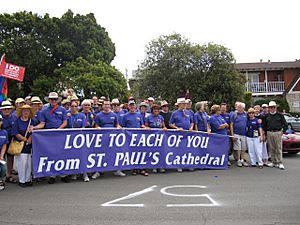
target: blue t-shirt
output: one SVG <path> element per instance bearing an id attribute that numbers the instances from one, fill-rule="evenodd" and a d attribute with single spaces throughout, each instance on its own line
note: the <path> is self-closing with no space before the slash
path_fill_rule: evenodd
<path id="1" fill-rule="evenodd" d="M 144 124 L 146 120 L 146 119 L 150 114 L 151 116 L 151 114 L 147 112 L 145 113 L 140 113 L 143 119 Z"/>
<path id="2" fill-rule="evenodd" d="M 121 110 L 117 112 L 114 112 L 117 116 L 119 124 L 119 125 L 123 126 L 123 119 L 124 115 L 128 112 L 123 111 L 125 110 Z"/>
<path id="3" fill-rule="evenodd" d="M 242 113 L 234 112 L 232 113 L 231 114 L 230 120 L 233 124 L 234 135 L 235 134 L 245 136 L 246 136 L 247 118 L 247 113 L 245 112 Z"/>
<path id="4" fill-rule="evenodd" d="M 37 111 L 35 115 L 35 119 L 39 122 L 40 122 L 41 112 L 42 111 Z"/>
<path id="5" fill-rule="evenodd" d="M 95 114 L 93 112 L 89 112 L 87 113 L 81 112 L 85 115 L 87 126 L 86 124 L 86 128 L 94 128 L 95 126 Z"/>
<path id="6" fill-rule="evenodd" d="M 67 114 L 66 109 L 61 106 L 57 106 L 59 107 L 54 111 L 52 115 L 50 115 L 50 112 L 52 108 L 53 107 L 49 106 L 45 108 L 41 111 L 40 121 L 43 122 L 45 122 L 45 129 L 55 129 L 60 127 L 65 120 L 67 120 Z"/>
<path id="7" fill-rule="evenodd" d="M 227 123 L 226 122 L 222 116 L 220 115 L 213 114 L 210 118 L 209 121 L 211 128 L 211 132 L 214 133 L 225 135 L 229 134 L 228 133 L 228 129 L 227 128 L 221 129 L 217 129 L 221 126 L 220 125 Z"/>
<path id="8" fill-rule="evenodd" d="M 150 115 L 147 117 L 146 116 L 146 120 L 145 122 L 149 124 L 147 125 L 151 128 L 163 128 L 164 119 L 163 116 L 159 115 L 155 116 L 152 114 Z"/>
<path id="9" fill-rule="evenodd" d="M 209 118 L 206 112 L 196 112 L 194 115 L 194 122 L 196 126 L 197 124 L 198 130 L 198 131 L 202 131 L 207 132 L 207 126 Z M 201 115 L 202 113 L 202 117 Z"/>
<path id="10" fill-rule="evenodd" d="M 190 114 L 191 118 L 193 124 L 194 122 L 194 118 L 195 112 L 194 114 L 193 110 L 189 109 L 191 110 L 187 110 L 187 112 Z"/>
<path id="11" fill-rule="evenodd" d="M 68 117 L 68 121 L 67 128 L 85 128 L 87 126 L 87 122 L 86 118 L 84 114 L 80 112 L 76 113 L 78 114 L 72 114 Z"/>
<path id="12" fill-rule="evenodd" d="M 139 112 L 135 112 L 133 113 L 130 112 L 126 113 L 123 117 L 123 126 L 129 128 L 142 128 L 140 127 L 145 124 L 144 123 L 142 116 Z"/>
<path id="13" fill-rule="evenodd" d="M 117 115 L 115 113 L 111 112 L 107 113 L 103 112 L 101 112 L 97 114 L 95 119 L 95 123 L 101 127 L 116 127 L 118 123 Z"/>
<path id="14" fill-rule="evenodd" d="M 8 134 L 6 130 L 2 129 L 0 131 L 0 152 L 1 150 L 1 149 L 4 144 L 8 144 L 9 143 Z"/>
<path id="15" fill-rule="evenodd" d="M 254 136 L 254 131 L 257 131 L 259 136 L 260 136 L 259 132 L 259 128 L 262 128 L 262 125 L 257 121 L 260 119 L 256 118 L 252 119 L 249 118 L 247 122 L 247 126 L 246 131 L 247 129 L 246 136 L 249 137 L 253 138 Z"/>
<path id="16" fill-rule="evenodd" d="M 19 118 L 15 121 L 12 131 L 12 135 L 13 135 L 15 140 L 20 141 L 16 136 L 18 134 L 25 136 L 26 130 L 27 130 L 30 119 L 29 119 L 26 121 L 24 121 Z M 32 144 L 26 144 L 26 142 L 22 151 L 22 153 L 29 154 L 31 153 Z M 36 126 L 38 123 L 38 121 L 34 118 L 32 118 L 30 124 L 30 126 Z M 26 138 L 28 139 L 32 134 L 32 133 L 27 132 Z"/>
<path id="17" fill-rule="evenodd" d="M 12 115 L 7 116 L 9 117 L 3 116 L 3 130 L 4 128 L 7 132 L 8 136 L 8 140 L 10 141 L 12 137 L 12 128 L 14 124 L 17 119 L 16 115 L 10 114 Z"/>
<path id="18" fill-rule="evenodd" d="M 228 113 L 223 113 L 225 114 L 220 114 L 226 122 L 228 125 L 229 125 L 231 121 L 230 120 L 231 115 Z"/>
<path id="19" fill-rule="evenodd" d="M 186 110 L 177 110 L 173 112 L 170 119 L 169 124 L 174 124 L 179 128 L 183 128 L 185 130 L 189 130 L 192 122 L 192 119 L 190 113 Z"/>

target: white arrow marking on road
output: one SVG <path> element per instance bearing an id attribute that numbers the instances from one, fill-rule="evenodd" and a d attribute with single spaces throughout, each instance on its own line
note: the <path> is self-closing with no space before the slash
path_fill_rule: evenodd
<path id="1" fill-rule="evenodd" d="M 110 207 L 144 207 L 144 204 L 111 204 L 113 203 L 124 200 L 130 199 L 146 193 L 153 191 L 157 186 L 158 185 L 155 185 L 150 187 L 137 192 L 132 193 L 126 196 L 113 200 L 102 204 L 101 206 Z"/>

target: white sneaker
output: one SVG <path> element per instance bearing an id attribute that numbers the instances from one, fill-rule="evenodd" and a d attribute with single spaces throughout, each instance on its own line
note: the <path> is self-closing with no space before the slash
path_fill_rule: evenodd
<path id="1" fill-rule="evenodd" d="M 279 164 L 274 164 L 275 169 L 276 168 L 279 168 Z"/>
<path id="2" fill-rule="evenodd" d="M 115 172 L 114 171 L 114 175 L 122 177 L 125 177 L 127 175 L 124 173 L 120 170 L 119 170 Z"/>
<path id="3" fill-rule="evenodd" d="M 249 165 L 247 162 L 243 161 L 242 160 L 242 164 L 244 167 L 248 167 Z"/>
<path id="4" fill-rule="evenodd" d="M 100 173 L 99 172 L 95 172 L 92 176 L 91 178 L 93 179 L 97 179 L 100 175 Z"/>
<path id="5" fill-rule="evenodd" d="M 230 161 L 228 159 L 227 166 L 231 166 L 232 165 Z"/>
<path id="6" fill-rule="evenodd" d="M 162 168 L 163 169 L 159 169 L 160 174 L 161 173 L 165 173 L 166 171 L 166 170 Z"/>
<path id="7" fill-rule="evenodd" d="M 153 169 L 152 171 L 153 173 L 157 173 L 157 169 Z"/>
<path id="8" fill-rule="evenodd" d="M 180 173 L 184 171 L 181 169 L 177 169 L 177 173 L 178 172 Z"/>
<path id="9" fill-rule="evenodd" d="M 71 179 L 75 181 L 76 179 L 77 181 L 77 175 L 75 174 L 71 176 L 73 177 Z"/>
<path id="10" fill-rule="evenodd" d="M 278 167 L 279 169 L 284 170 L 285 168 L 283 164 L 281 162 Z"/>
<path id="11" fill-rule="evenodd" d="M 274 167 L 274 164 L 272 162 L 268 162 L 267 164 L 266 162 L 267 167 Z"/>
<path id="12" fill-rule="evenodd" d="M 241 161 L 239 161 L 241 160 L 237 161 L 237 165 L 238 167 L 242 167 L 243 165 Z"/>
<path id="13" fill-rule="evenodd" d="M 87 174 L 84 174 L 83 177 L 84 182 L 89 182 L 90 180 Z"/>

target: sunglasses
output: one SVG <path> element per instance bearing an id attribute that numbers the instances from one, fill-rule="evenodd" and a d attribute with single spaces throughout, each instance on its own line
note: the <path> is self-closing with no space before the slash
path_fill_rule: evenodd
<path id="1" fill-rule="evenodd" d="M 71 106 L 71 108 L 77 108 L 77 106 Z"/>
<path id="2" fill-rule="evenodd" d="M 274 106 L 269 106 L 269 108 L 274 109 L 276 107 Z"/>
<path id="3" fill-rule="evenodd" d="M 90 107 L 91 105 L 86 104 L 82 106 L 86 106 Z"/>

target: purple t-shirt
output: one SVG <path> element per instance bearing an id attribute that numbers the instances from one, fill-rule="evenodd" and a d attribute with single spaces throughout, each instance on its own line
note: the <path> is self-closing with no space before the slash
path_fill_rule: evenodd
<path id="1" fill-rule="evenodd" d="M 190 127 L 192 122 L 191 114 L 186 110 L 177 110 L 173 112 L 170 119 L 169 124 L 174 124 L 179 128 L 183 128 L 185 130 L 189 130 Z"/>
<path id="2" fill-rule="evenodd" d="M 133 113 L 130 112 L 126 113 L 123 117 L 123 126 L 129 128 L 142 128 L 140 127 L 145 124 L 144 123 L 142 116 L 139 112 L 135 112 Z"/>
<path id="3" fill-rule="evenodd" d="M 80 112 L 76 114 L 72 114 L 68 117 L 68 121 L 67 128 L 83 128 L 87 126 L 87 121 L 85 115 L 82 113 Z"/>
<path id="4" fill-rule="evenodd" d="M 118 123 L 117 115 L 115 113 L 111 112 L 107 113 L 103 112 L 101 112 L 97 114 L 95 119 L 95 123 L 101 127 L 116 127 Z"/>
<path id="5" fill-rule="evenodd" d="M 234 135 L 235 134 L 245 136 L 246 136 L 247 118 L 247 113 L 245 112 L 242 113 L 234 112 L 232 113 L 231 114 L 230 120 L 233 124 Z"/>
<path id="6" fill-rule="evenodd" d="M 151 128 L 162 128 L 163 126 L 164 120 L 163 116 L 159 115 L 155 116 L 152 114 L 147 117 L 146 118 L 146 123 L 148 123 L 148 126 Z"/>
<path id="7" fill-rule="evenodd" d="M 50 111 L 52 110 L 52 107 L 50 106 L 46 107 L 41 111 L 40 117 L 40 120 L 41 122 L 45 122 L 45 129 L 55 129 L 60 127 L 65 120 L 67 120 L 67 114 L 66 109 L 61 106 L 57 106 L 59 107 L 54 111 L 52 115 L 50 115 Z"/>

